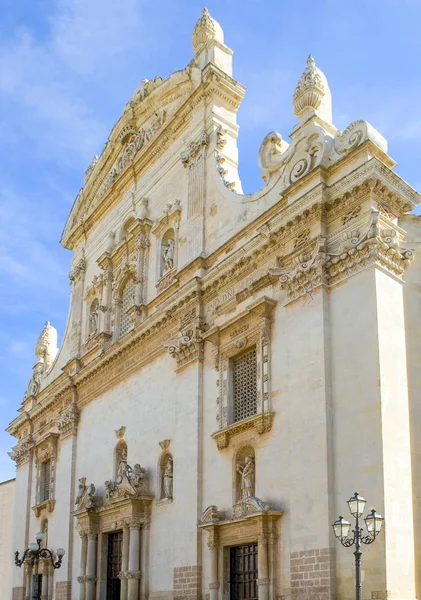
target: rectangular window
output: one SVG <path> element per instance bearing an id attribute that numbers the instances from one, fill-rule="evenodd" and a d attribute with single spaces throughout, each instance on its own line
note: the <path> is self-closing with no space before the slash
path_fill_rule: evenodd
<path id="1" fill-rule="evenodd" d="M 49 460 L 41 464 L 41 484 L 40 503 L 50 499 L 50 490 L 51 468 L 51 461 Z"/>
<path id="2" fill-rule="evenodd" d="M 257 358 L 256 347 L 232 359 L 232 385 L 233 407 L 233 422 L 237 422 L 257 414 Z"/>

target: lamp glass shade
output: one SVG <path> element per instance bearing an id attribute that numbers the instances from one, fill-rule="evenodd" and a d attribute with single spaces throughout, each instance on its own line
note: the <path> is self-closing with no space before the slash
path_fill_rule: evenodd
<path id="1" fill-rule="evenodd" d="M 65 550 L 62 548 L 58 548 L 56 551 L 57 556 L 60 558 L 62 558 L 65 554 Z"/>
<path id="2" fill-rule="evenodd" d="M 334 530 L 335 535 L 338 539 L 342 539 L 347 537 L 349 533 L 351 526 L 352 525 L 341 516 L 339 518 L 332 526 Z"/>
<path id="3" fill-rule="evenodd" d="M 38 544 L 34 542 L 32 542 L 29 546 L 29 550 L 32 551 L 37 551 L 38 549 Z"/>
<path id="4" fill-rule="evenodd" d="M 383 524 L 385 518 L 380 515 L 373 509 L 365 519 L 366 526 L 369 533 L 374 536 L 378 535 L 381 531 Z"/>
<path id="5" fill-rule="evenodd" d="M 351 513 L 354 517 L 360 517 L 363 513 L 365 508 L 366 500 L 357 493 L 359 492 L 355 492 L 354 496 L 349 499 L 348 502 L 349 509 Z"/>
<path id="6" fill-rule="evenodd" d="M 42 532 L 38 532 L 35 537 L 37 541 L 38 542 L 42 542 L 44 538 L 44 534 Z"/>

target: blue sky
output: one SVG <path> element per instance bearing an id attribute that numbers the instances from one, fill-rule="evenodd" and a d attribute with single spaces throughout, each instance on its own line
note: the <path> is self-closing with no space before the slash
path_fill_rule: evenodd
<path id="1" fill-rule="evenodd" d="M 72 256 L 58 244 L 66 217 L 82 183 L 83 174 L 94 154 L 99 154 L 108 134 L 141 80 L 167 75 L 186 66 L 192 57 L 191 33 L 204 5 L 192 0 L 0 0 L 0 156 L 1 172 L 0 203 L 0 481 L 14 476 L 14 465 L 6 454 L 14 441 L 3 430 L 15 416 L 35 362 L 34 347 L 47 318 L 59 331 L 59 340 L 64 330 L 69 300 L 68 264 Z M 262 186 L 256 157 L 261 142 L 270 129 L 288 136 L 295 122 L 291 104 L 292 93 L 310 52 L 327 76 L 332 93 L 334 121 L 338 128 L 344 128 L 352 121 L 363 118 L 377 128 L 389 141 L 389 153 L 398 163 L 397 172 L 414 187 L 421 191 L 421 113 L 419 109 L 421 49 L 420 38 L 421 0 L 329 0 L 293 2 L 285 0 L 210 0 L 206 5 L 224 29 L 226 42 L 234 51 L 234 77 L 247 87 L 247 94 L 239 113 L 240 172 L 246 193 Z"/>

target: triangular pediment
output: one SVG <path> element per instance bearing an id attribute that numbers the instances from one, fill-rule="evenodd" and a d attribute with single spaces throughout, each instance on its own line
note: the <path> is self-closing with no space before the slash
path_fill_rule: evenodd
<path id="1" fill-rule="evenodd" d="M 76 231 L 95 211 L 102 203 L 114 185 L 133 163 L 137 161 L 145 152 L 157 144 L 180 109 L 199 86 L 201 82 L 201 70 L 191 65 L 184 70 L 173 73 L 168 79 L 156 78 L 152 81 L 144 80 L 137 89 L 131 99 L 126 105 L 121 117 L 113 128 L 100 156 L 95 158 L 85 173 L 84 187 L 80 191 L 74 203 L 62 235 L 62 244 L 66 247 L 72 249 L 74 245 L 71 239 Z"/>

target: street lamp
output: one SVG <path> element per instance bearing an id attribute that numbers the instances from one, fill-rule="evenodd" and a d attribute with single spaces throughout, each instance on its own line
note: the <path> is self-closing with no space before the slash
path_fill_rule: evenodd
<path id="1" fill-rule="evenodd" d="M 373 509 L 364 519 L 368 533 L 368 535 L 363 535 L 363 529 L 360 525 L 359 519 L 363 514 L 366 503 L 365 499 L 356 492 L 348 501 L 349 510 L 356 520 L 355 527 L 352 531 L 353 537 L 348 537 L 352 525 L 341 516 L 335 522 L 332 526 L 336 537 L 340 541 L 343 546 L 348 547 L 355 545 L 355 550 L 354 552 L 356 577 L 355 575 L 356 600 L 362 600 L 361 571 L 361 557 L 362 553 L 360 549 L 361 543 L 368 544 L 373 543 L 377 536 L 381 531 L 384 520 L 384 518 Z"/>
<path id="2" fill-rule="evenodd" d="M 57 560 L 54 562 L 53 554 L 48 548 L 41 548 L 41 544 L 44 538 L 44 534 L 40 532 L 36 534 L 36 542 L 31 543 L 27 549 L 25 550 L 21 559 L 19 559 L 19 552 L 15 551 L 15 565 L 21 567 L 25 561 L 34 564 L 33 582 L 32 589 L 32 600 L 40 600 L 40 592 L 38 582 L 38 568 L 40 559 L 50 559 L 54 569 L 60 568 L 63 558 L 65 554 L 65 550 L 59 547 L 56 552 Z"/>

